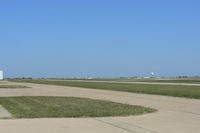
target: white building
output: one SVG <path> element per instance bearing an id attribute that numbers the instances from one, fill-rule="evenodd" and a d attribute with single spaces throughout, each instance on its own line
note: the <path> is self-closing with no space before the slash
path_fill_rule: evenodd
<path id="1" fill-rule="evenodd" d="M 3 80 L 3 71 L 0 70 L 0 80 Z"/>

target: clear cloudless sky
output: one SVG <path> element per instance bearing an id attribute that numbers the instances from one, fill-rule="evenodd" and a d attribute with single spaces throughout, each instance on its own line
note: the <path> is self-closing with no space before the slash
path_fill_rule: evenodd
<path id="1" fill-rule="evenodd" d="M 4 71 L 6 77 L 84 77 L 88 76 L 95 77 L 109 77 L 132 76 L 150 76 L 151 72 L 155 72 L 157 76 L 200 75 L 200 0 L 31 0 L 0 0 L 0 69 Z"/>

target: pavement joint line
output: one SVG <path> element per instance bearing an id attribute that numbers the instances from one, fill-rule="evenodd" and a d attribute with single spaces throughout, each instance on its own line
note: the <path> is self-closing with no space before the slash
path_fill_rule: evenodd
<path id="1" fill-rule="evenodd" d="M 137 127 L 148 131 L 154 133 L 158 133 L 158 132 L 145 128 L 135 125 L 130 124 L 126 122 L 123 122 L 123 123 L 128 125 L 131 126 Z"/>
<path id="2" fill-rule="evenodd" d="M 159 133 L 155 131 L 154 131 L 138 126 L 134 125 L 124 122 L 119 121 L 109 118 L 95 118 L 93 119 L 103 123 L 113 126 L 117 128 L 118 128 L 122 129 L 131 133 Z"/>
<path id="3" fill-rule="evenodd" d="M 94 120 L 98 121 L 105 124 L 118 128 L 129 132 L 132 133 L 137 133 L 135 132 L 130 130 L 116 125 L 110 123 L 97 119 L 94 118 Z"/>
<path id="4" fill-rule="evenodd" d="M 180 111 L 173 110 L 176 112 L 182 112 L 187 114 L 191 114 L 199 117 L 200 119 L 200 114 L 187 111 L 179 110 Z"/>

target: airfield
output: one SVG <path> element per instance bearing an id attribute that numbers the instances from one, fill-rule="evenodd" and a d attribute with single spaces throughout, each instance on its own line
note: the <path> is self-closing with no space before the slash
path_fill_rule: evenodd
<path id="1" fill-rule="evenodd" d="M 71 79 L 67 81 L 64 79 L 49 79 L 41 81 L 37 80 L 37 82 L 33 80 L 22 81 L 12 80 L 8 82 L 6 81 L 1 82 L 0 86 L 5 86 L 5 88 L 0 88 L 0 97 L 10 97 L 33 96 L 48 96 L 71 97 L 88 98 L 93 99 L 110 101 L 130 105 L 137 105 L 158 110 L 151 113 L 147 113 L 139 115 L 102 117 L 60 118 L 12 118 L 12 114 L 2 106 L 0 106 L 0 126 L 1 124 L 0 132 L 5 133 L 17 133 L 15 132 L 24 133 L 42 133 L 46 132 L 51 133 L 103 133 L 101 132 L 108 133 L 197 133 L 200 129 L 200 103 L 199 94 L 200 86 L 199 81 L 195 82 L 169 82 L 168 80 L 164 81 L 142 81 L 110 80 L 103 81 L 101 80 L 73 80 Z M 149 87 L 149 89 L 153 89 L 153 87 L 159 87 L 164 88 L 169 87 L 169 94 L 165 91 L 158 93 L 151 90 L 149 95 L 145 87 Z M 119 90 L 115 91 L 115 86 L 111 86 L 112 85 L 118 84 L 116 87 L 126 86 L 127 91 Z M 144 91 L 139 92 L 136 88 L 133 93 L 129 89 L 132 87 L 141 87 Z M 193 92 L 189 96 L 187 90 L 190 86 Z M 181 93 L 180 88 L 183 88 L 184 93 L 179 96 L 178 91 Z M 177 93 L 171 93 L 173 87 L 176 88 Z M 102 89 L 97 88 L 101 85 L 105 87 Z M 129 86 L 125 85 L 129 84 Z M 111 87 L 111 89 L 107 88 Z"/>

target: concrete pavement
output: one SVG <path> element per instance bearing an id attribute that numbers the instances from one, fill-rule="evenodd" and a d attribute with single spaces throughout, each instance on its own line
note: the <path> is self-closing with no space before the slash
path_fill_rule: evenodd
<path id="1" fill-rule="evenodd" d="M 200 100 L 194 99 L 179 98 L 164 96 L 142 94 L 138 94 L 125 92 L 109 91 L 103 90 L 89 89 L 74 87 L 57 86 L 49 85 L 45 85 L 26 83 L 8 83 L 11 84 L 16 84 L 28 86 L 33 88 L 21 89 L 0 89 L 0 96 L 65 96 L 84 97 L 96 99 L 110 100 L 116 102 L 125 103 L 135 105 L 140 105 L 155 108 L 159 110 L 157 113 L 148 114 L 139 116 L 121 117 L 94 118 L 67 118 L 57 119 L 53 118 L 45 119 L 22 119 L 9 120 L 0 119 L 0 132 L 5 133 L 14 133 L 18 132 L 23 133 L 47 133 L 62 133 L 66 132 L 73 133 L 103 133 L 101 132 L 108 133 L 197 133 L 200 129 Z"/>
<path id="2" fill-rule="evenodd" d="M 4 108 L 0 105 L 0 118 L 10 118 L 11 116 L 11 114 Z"/>

